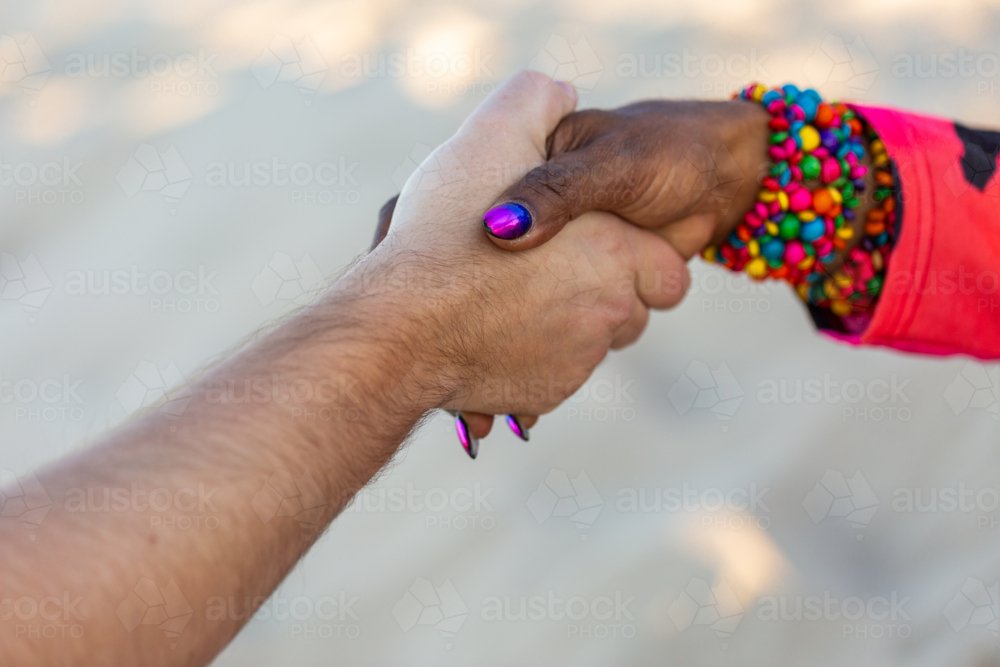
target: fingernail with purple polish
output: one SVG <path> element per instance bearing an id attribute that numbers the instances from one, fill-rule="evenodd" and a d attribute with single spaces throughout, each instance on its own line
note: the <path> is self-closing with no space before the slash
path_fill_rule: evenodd
<path id="1" fill-rule="evenodd" d="M 517 417 L 513 415 L 506 415 L 506 422 L 511 431 L 518 437 L 524 441 L 529 441 L 530 439 L 529 431 L 523 428 L 517 419 Z"/>
<path id="2" fill-rule="evenodd" d="M 457 435 L 463 447 L 473 460 L 477 457 L 479 445 L 479 440 L 472 435 L 467 424 L 462 416 L 458 415 L 455 423 Z"/>
<path id="3" fill-rule="evenodd" d="M 532 221 L 531 215 L 525 207 L 518 203 L 510 202 L 490 209 L 485 215 L 483 221 L 484 226 L 491 235 L 503 239 L 513 239 L 524 235 L 531 227 Z"/>

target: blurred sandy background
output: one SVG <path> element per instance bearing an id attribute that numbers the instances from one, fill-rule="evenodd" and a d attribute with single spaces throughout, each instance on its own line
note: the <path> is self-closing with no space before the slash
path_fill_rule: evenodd
<path id="1" fill-rule="evenodd" d="M 264 323 L 272 322 L 367 248 L 378 208 L 498 82 L 529 65 L 578 84 L 582 106 L 616 106 L 644 96 L 725 97 L 752 79 L 813 85 L 826 95 L 901 106 L 1000 128 L 1000 2 L 897 0 L 814 3 L 775 0 L 482 2 L 298 1 L 55 2 L 5 2 L 0 23 L 0 252 L 0 468 L 20 478 L 44 462 L 79 447 L 173 384 L 173 406 L 183 408 L 183 379 Z M 378 483 L 337 522 L 215 664 L 228 665 L 544 664 L 713 665 L 981 665 L 999 663 L 998 626 L 1000 443 L 997 365 L 845 348 L 815 335 L 803 309 L 784 286 L 755 286 L 696 263 L 694 291 L 675 312 L 655 316 L 642 342 L 607 359 L 584 390 L 519 442 L 499 424 L 474 463 L 465 457 L 443 415 L 422 430 Z M 214 514 L 150 518 L 161 530 L 210 530 Z M 240 184 L 249 162 L 268 184 Z M 827 388 L 823 397 L 795 391 L 810 381 Z"/>

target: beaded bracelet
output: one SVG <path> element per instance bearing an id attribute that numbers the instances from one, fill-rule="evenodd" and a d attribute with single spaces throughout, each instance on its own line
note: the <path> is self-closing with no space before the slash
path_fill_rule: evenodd
<path id="1" fill-rule="evenodd" d="M 853 330 L 863 329 L 870 318 L 872 309 L 882 290 L 889 261 L 898 231 L 895 184 L 888 155 L 882 141 L 872 131 L 869 135 L 873 172 L 876 188 L 873 196 L 876 204 L 867 214 L 862 238 L 859 244 L 849 251 L 842 265 L 820 282 L 800 285 L 797 289 L 802 300 L 821 308 L 828 308 L 836 315 L 842 318 L 854 317 L 857 321 L 847 328 Z"/>
<path id="2" fill-rule="evenodd" d="M 722 244 L 708 247 L 702 253 L 706 261 L 717 262 L 735 271 L 745 270 L 753 279 L 777 278 L 791 283 L 802 299 L 814 307 L 830 309 L 838 318 L 869 311 L 881 288 L 886 261 L 894 239 L 895 208 L 890 172 L 878 169 L 876 199 L 881 205 L 868 215 L 863 241 L 849 252 L 840 268 L 831 271 L 853 235 L 857 194 L 864 190 L 867 168 L 862 164 L 864 123 L 848 105 L 824 103 L 816 91 L 788 85 L 770 90 L 759 84 L 751 84 L 734 97 L 762 103 L 771 115 L 769 155 L 773 161 L 755 203 Z M 883 144 L 875 138 L 871 143 L 876 168 L 889 165 Z M 817 182 L 813 188 L 806 187 L 807 181 Z"/>

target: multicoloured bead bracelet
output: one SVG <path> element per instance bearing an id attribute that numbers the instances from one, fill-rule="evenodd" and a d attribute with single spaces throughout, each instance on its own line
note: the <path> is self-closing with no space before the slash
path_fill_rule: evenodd
<path id="1" fill-rule="evenodd" d="M 872 308 L 882 290 L 889 260 L 897 235 L 897 204 L 890 160 L 883 143 L 874 133 L 870 133 L 870 148 L 872 155 L 872 167 L 875 184 L 874 198 L 876 205 L 867 212 L 862 240 L 847 253 L 841 266 L 825 277 L 822 282 L 802 283 L 797 289 L 803 300 L 820 308 L 828 308 L 841 319 L 853 319 L 846 328 L 850 330 L 864 329 L 870 319 Z"/>
<path id="2" fill-rule="evenodd" d="M 770 90 L 753 83 L 735 96 L 762 103 L 771 115 L 769 155 L 773 162 L 755 202 L 723 244 L 707 247 L 702 254 L 707 261 L 720 263 L 735 271 L 745 270 L 753 279 L 778 278 L 793 284 L 804 301 L 842 317 L 868 309 L 880 290 L 887 255 L 893 241 L 894 201 L 891 195 L 875 196 L 882 205 L 868 216 L 864 241 L 849 252 L 841 268 L 831 271 L 853 237 L 857 194 L 864 191 L 867 169 L 861 162 L 866 152 L 862 140 L 865 124 L 848 105 L 823 102 L 816 91 L 788 85 Z M 880 141 L 871 145 L 881 165 L 889 165 Z M 881 170 L 878 185 L 891 191 L 891 175 Z"/>

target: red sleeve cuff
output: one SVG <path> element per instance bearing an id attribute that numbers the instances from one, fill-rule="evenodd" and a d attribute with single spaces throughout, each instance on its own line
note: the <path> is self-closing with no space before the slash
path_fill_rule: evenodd
<path id="1" fill-rule="evenodd" d="M 880 136 L 897 168 L 899 201 L 902 207 L 901 231 L 890 260 L 882 294 L 871 321 L 860 337 L 836 337 L 862 344 L 886 346 L 907 351 L 939 355 L 966 354 L 985 359 L 1000 359 L 1000 209 L 997 180 L 997 153 L 1000 148 L 1000 134 L 967 130 L 946 120 L 912 114 L 891 109 L 855 106 L 858 112 Z"/>

